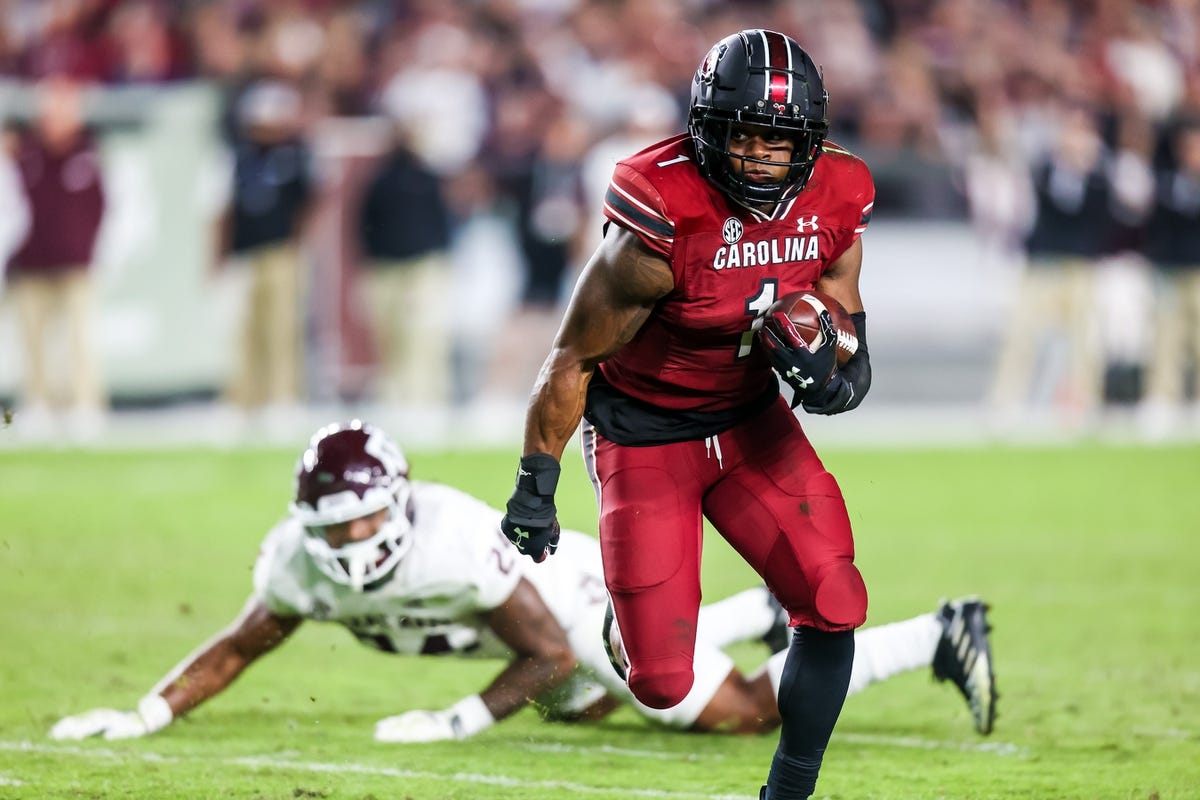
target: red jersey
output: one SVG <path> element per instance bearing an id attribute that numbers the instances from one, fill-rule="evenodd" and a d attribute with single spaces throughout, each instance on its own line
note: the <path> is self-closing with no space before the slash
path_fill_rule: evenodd
<path id="1" fill-rule="evenodd" d="M 874 203 L 874 185 L 864 161 L 828 141 L 803 192 L 768 213 L 737 203 L 709 182 L 698 170 L 690 137 L 684 133 L 654 145 L 616 164 L 603 207 L 608 219 L 636 234 L 651 250 L 664 256 L 673 271 L 675 287 L 656 307 L 630 343 L 600 365 L 602 380 L 618 392 L 657 409 L 689 415 L 715 414 L 723 418 L 775 389 L 776 378 L 754 335 L 768 306 L 784 294 L 813 288 L 822 275 L 865 231 Z"/>

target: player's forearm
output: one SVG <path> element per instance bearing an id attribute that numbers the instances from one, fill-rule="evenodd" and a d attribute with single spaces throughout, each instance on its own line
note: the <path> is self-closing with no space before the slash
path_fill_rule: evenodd
<path id="1" fill-rule="evenodd" d="M 563 683 L 569 675 L 575 664 L 574 657 L 568 649 L 551 655 L 519 657 L 513 660 L 480 695 L 483 701 L 496 720 L 503 719 L 521 709 L 533 699 Z"/>
<path id="2" fill-rule="evenodd" d="M 158 693 L 165 699 L 176 717 L 181 716 L 227 688 L 233 681 L 253 660 L 242 654 L 227 640 L 219 640 L 193 657 L 184 660 L 158 685 L 162 688 Z"/>
<path id="3" fill-rule="evenodd" d="M 249 664 L 284 640 L 299 623 L 299 618 L 277 617 L 252 599 L 236 622 L 185 658 L 139 701 L 135 711 L 99 709 L 61 719 L 51 730 L 50 736 L 57 739 L 80 739 L 101 734 L 110 739 L 145 736 L 167 726 L 175 719 L 221 691 Z"/>
<path id="4" fill-rule="evenodd" d="M 554 349 L 544 364 L 534 389 L 526 421 L 523 455 L 546 453 L 560 460 L 567 443 L 577 429 L 584 412 L 587 388 L 593 368 L 583 364 L 560 349 Z"/>
<path id="5" fill-rule="evenodd" d="M 154 689 L 167 701 L 176 716 L 183 714 L 224 690 L 245 668 L 284 641 L 300 624 L 302 618 L 277 616 L 252 597 L 235 621 L 179 663 Z"/>

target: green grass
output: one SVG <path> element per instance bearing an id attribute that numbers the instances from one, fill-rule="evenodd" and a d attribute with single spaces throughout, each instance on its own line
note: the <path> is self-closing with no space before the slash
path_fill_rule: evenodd
<path id="1" fill-rule="evenodd" d="M 559 800 L 563 798 L 751 798 L 764 778 L 776 739 L 683 735 L 651 727 L 628 709 L 595 726 L 544 724 L 529 710 L 465 743 L 383 747 L 370 740 L 374 720 L 413 707 L 438 708 L 485 684 L 499 663 L 387 657 L 361 648 L 342 630 L 313 624 L 238 680 L 226 693 L 152 738 L 120 742 L 53 743 L 45 733 L 59 716 L 97 706 L 130 707 L 163 673 L 236 614 L 249 590 L 251 567 L 260 538 L 285 508 L 295 453 L 273 451 L 43 452 L 0 450 L 0 798 L 366 798 Z M 1200 447 L 1143 449 L 1091 446 L 1045 450 L 831 451 L 825 460 L 841 480 L 856 527 L 858 559 L 872 593 L 870 624 L 929 611 L 939 597 L 978 592 L 992 602 L 1001 714 L 993 737 L 976 737 L 965 706 L 949 686 L 932 683 L 927 671 L 904 675 L 849 699 L 826 757 L 818 798 L 1113 798 L 1196 798 L 1200 791 Z M 497 505 L 506 499 L 515 464 L 513 452 L 411 453 L 417 476 L 452 483 Z M 719 539 L 710 538 L 704 573 L 708 600 L 753 584 L 753 575 Z M 560 499 L 564 523 L 590 531 L 596 515 L 590 487 L 574 454 L 566 459 Z M 747 669 L 763 659 L 761 648 L 743 645 L 734 654 Z"/>

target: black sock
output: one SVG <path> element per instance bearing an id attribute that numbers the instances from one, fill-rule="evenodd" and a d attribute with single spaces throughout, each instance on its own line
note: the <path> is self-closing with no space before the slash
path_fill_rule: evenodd
<path id="1" fill-rule="evenodd" d="M 824 753 L 846 696 L 854 654 L 853 631 L 831 633 L 804 626 L 796 628 L 782 674 L 778 703 L 783 722 L 778 746 L 767 783 L 769 800 L 803 800 L 813 793 Z"/>

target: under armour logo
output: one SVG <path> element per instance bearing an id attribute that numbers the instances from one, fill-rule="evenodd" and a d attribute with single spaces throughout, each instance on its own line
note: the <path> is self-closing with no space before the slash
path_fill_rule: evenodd
<path id="1" fill-rule="evenodd" d="M 798 388 L 805 389 L 814 383 L 816 381 L 811 377 L 799 377 L 799 371 L 797 367 L 791 367 L 787 372 L 785 376 L 787 378 L 794 381 L 798 384 Z"/>
<path id="2" fill-rule="evenodd" d="M 797 221 L 797 229 L 801 234 L 810 228 L 814 231 L 816 231 L 818 227 L 818 215 L 813 215 L 809 218 L 800 217 Z"/>
<path id="3" fill-rule="evenodd" d="M 514 533 L 519 540 L 523 541 L 530 538 L 530 533 L 524 530 L 519 527 L 514 527 Z"/>

